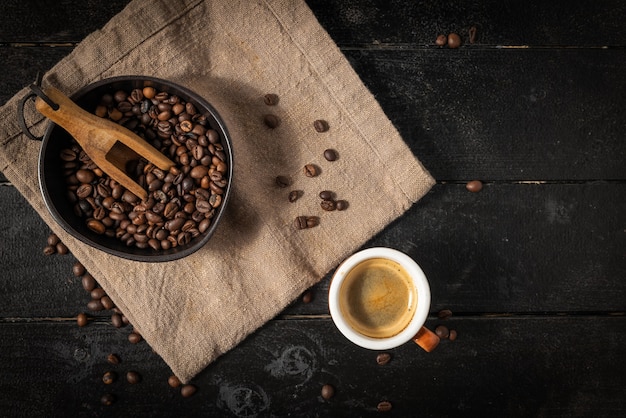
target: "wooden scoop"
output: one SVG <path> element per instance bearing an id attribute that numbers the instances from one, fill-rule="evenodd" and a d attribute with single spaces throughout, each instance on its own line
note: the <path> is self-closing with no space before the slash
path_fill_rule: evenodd
<path id="1" fill-rule="evenodd" d="M 147 200 L 147 191 L 125 173 L 125 167 L 128 161 L 142 157 L 159 168 L 166 171 L 173 167 L 174 163 L 160 152 L 134 133 L 113 121 L 101 118 L 82 109 L 56 88 L 49 87 L 42 90 L 50 100 L 58 105 L 58 109 L 55 110 L 39 96 L 35 102 L 35 107 L 42 114 L 66 130 L 80 145 L 93 162 L 108 175 L 142 200 Z"/>

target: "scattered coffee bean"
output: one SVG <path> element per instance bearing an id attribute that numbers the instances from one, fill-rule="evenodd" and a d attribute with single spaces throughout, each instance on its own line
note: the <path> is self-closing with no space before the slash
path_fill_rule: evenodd
<path id="1" fill-rule="evenodd" d="M 100 299 L 106 295 L 106 292 L 101 288 L 94 288 L 90 293 L 91 298 L 94 299 Z"/>
<path id="2" fill-rule="evenodd" d="M 265 124 L 268 128 L 273 129 L 277 128 L 280 124 L 280 119 L 275 115 L 272 114 L 268 114 L 264 116 L 264 122 Z"/>
<path id="3" fill-rule="evenodd" d="M 83 288 L 88 292 L 90 292 L 94 290 L 97 284 L 95 280 L 91 274 L 87 273 L 85 273 L 81 280 Z"/>
<path id="4" fill-rule="evenodd" d="M 313 123 L 314 128 L 317 132 L 321 133 L 325 132 L 329 130 L 329 125 L 327 121 L 319 119 L 320 120 L 315 120 Z"/>
<path id="5" fill-rule="evenodd" d="M 104 307 L 99 299 L 91 299 L 87 304 L 87 308 L 91 311 L 95 311 L 93 312 L 105 310 L 104 309 Z"/>
<path id="6" fill-rule="evenodd" d="M 457 336 L 457 331 L 455 330 L 450 330 L 449 333 L 449 337 L 448 337 L 450 341 L 452 341 L 456 340 Z"/>
<path id="7" fill-rule="evenodd" d="M 318 225 L 319 225 L 319 218 L 315 216 L 309 216 L 307 217 L 306 218 L 306 222 L 307 228 L 312 228 Z"/>
<path id="8" fill-rule="evenodd" d="M 84 313 L 79 313 L 77 316 L 76 321 L 77 319 L 77 324 L 79 327 L 83 327 L 87 325 L 88 323 L 88 318 L 86 314 Z"/>
<path id="9" fill-rule="evenodd" d="M 477 36 L 477 30 L 476 26 L 473 26 L 469 28 L 468 32 L 469 36 L 469 40 L 470 44 L 474 44 L 476 42 Z"/>
<path id="10" fill-rule="evenodd" d="M 439 34 L 441 35 L 438 35 L 435 41 L 435 44 L 438 46 L 445 46 L 447 42 L 447 36 L 443 34 Z"/>
<path id="11" fill-rule="evenodd" d="M 437 315 L 439 319 L 447 319 L 451 317 L 452 315 L 452 311 L 448 309 L 442 309 L 444 310 L 440 310 Z"/>
<path id="12" fill-rule="evenodd" d="M 377 355 L 376 360 L 377 364 L 381 365 L 385 365 L 388 364 L 391 359 L 391 355 L 388 353 L 381 353 Z"/>
<path id="13" fill-rule="evenodd" d="M 304 167 L 303 171 L 306 177 L 316 177 L 319 173 L 319 169 L 313 164 L 306 164 Z"/>
<path id="14" fill-rule="evenodd" d="M 377 406 L 377 410 L 380 412 L 387 412 L 391 410 L 392 408 L 392 404 L 388 401 L 380 401 Z"/>
<path id="15" fill-rule="evenodd" d="M 56 254 L 56 246 L 48 245 L 44 247 L 43 252 L 45 255 L 49 256 L 55 254 Z"/>
<path id="16" fill-rule="evenodd" d="M 69 250 L 66 245 L 61 242 L 58 242 L 56 246 L 56 252 L 61 255 L 64 255 L 69 253 Z"/>
<path id="17" fill-rule="evenodd" d="M 313 292 L 310 290 L 308 290 L 303 293 L 302 298 L 301 298 L 303 303 L 307 304 L 311 302 L 313 298 Z"/>
<path id="18" fill-rule="evenodd" d="M 332 200 L 333 196 L 333 192 L 332 192 L 328 190 L 324 190 L 319 193 L 319 197 L 323 200 Z"/>
<path id="19" fill-rule="evenodd" d="M 288 196 L 288 201 L 292 203 L 298 200 L 303 193 L 302 191 L 298 190 L 291 190 Z"/>
<path id="20" fill-rule="evenodd" d="M 105 372 L 102 378 L 103 383 L 108 385 L 113 383 L 116 379 L 117 378 L 117 374 L 115 372 L 111 371 L 106 371 L 108 372 Z"/>
<path id="21" fill-rule="evenodd" d="M 455 33 L 450 33 L 448 36 L 447 41 L 448 47 L 452 49 L 455 49 L 461 46 L 461 39 L 459 35 Z"/>
<path id="22" fill-rule="evenodd" d="M 105 295 L 100 300 L 105 310 L 109 310 L 116 306 L 115 305 L 109 296 Z"/>
<path id="23" fill-rule="evenodd" d="M 133 344 L 136 344 L 142 341 L 142 339 L 143 339 L 141 335 L 135 332 L 131 332 L 128 336 L 128 341 Z"/>
<path id="24" fill-rule="evenodd" d="M 348 202 L 345 200 L 339 200 L 335 202 L 336 204 L 336 208 L 338 211 L 342 211 L 347 209 L 348 205 Z"/>
<path id="25" fill-rule="evenodd" d="M 168 385 L 173 388 L 179 387 L 182 384 L 178 377 L 174 375 L 171 375 L 168 379 Z"/>
<path id="26" fill-rule="evenodd" d="M 126 375 L 126 380 L 127 378 L 128 383 L 132 384 L 136 384 L 140 382 L 141 381 L 141 377 L 140 374 L 134 371 L 128 371 Z"/>
<path id="27" fill-rule="evenodd" d="M 278 104 L 279 100 L 279 99 L 278 95 L 269 93 L 271 94 L 266 94 L 264 97 L 264 103 L 269 106 L 273 106 Z"/>
<path id="28" fill-rule="evenodd" d="M 283 188 L 288 187 L 291 183 L 289 177 L 281 175 L 280 175 L 276 177 L 275 182 L 278 187 Z"/>
<path id="29" fill-rule="evenodd" d="M 332 200 L 322 200 L 321 204 L 320 204 L 322 209 L 326 211 L 333 211 L 336 209 L 336 205 L 334 201 Z"/>
<path id="30" fill-rule="evenodd" d="M 119 357 L 115 354 L 112 353 L 107 355 L 107 362 L 112 365 L 116 365 L 120 364 L 121 361 Z"/>
<path id="31" fill-rule="evenodd" d="M 295 229 L 301 230 L 307 228 L 307 220 L 306 216 L 297 216 L 294 221 L 294 225 Z"/>
<path id="32" fill-rule="evenodd" d="M 100 400 L 103 405 L 108 406 L 112 405 L 115 401 L 116 400 L 114 395 L 109 393 L 105 393 L 107 394 L 102 395 Z"/>
<path id="33" fill-rule="evenodd" d="M 119 314 L 119 313 L 115 313 L 111 315 L 111 321 L 112 325 L 116 328 L 120 328 L 124 326 L 123 320 L 122 319 L 122 315 Z"/>
<path id="34" fill-rule="evenodd" d="M 483 187 L 483 185 L 481 181 L 477 180 L 472 180 L 466 184 L 466 188 L 468 191 L 476 193 L 481 191 Z"/>
<path id="35" fill-rule="evenodd" d="M 51 246 L 55 246 L 59 243 L 61 242 L 59 238 L 56 234 L 52 233 L 48 235 L 47 241 L 47 245 Z"/>
<path id="36" fill-rule="evenodd" d="M 328 161 L 332 161 L 331 162 L 336 160 L 338 156 L 336 151 L 332 149 L 326 149 L 323 154 L 325 159 Z"/>
<path id="37" fill-rule="evenodd" d="M 190 384 L 186 384 L 181 387 L 180 392 L 182 397 L 187 398 L 192 396 L 196 393 L 197 389 L 196 385 Z"/>
<path id="38" fill-rule="evenodd" d="M 327 400 L 333 397 L 335 393 L 335 389 L 332 385 L 328 384 L 326 384 L 322 386 L 321 390 L 321 394 L 322 398 Z"/>
<path id="39" fill-rule="evenodd" d="M 449 336 L 449 330 L 446 326 L 442 325 L 440 325 L 435 328 L 435 333 L 439 338 L 443 339 L 447 339 Z"/>
<path id="40" fill-rule="evenodd" d="M 77 261 L 73 264 L 72 269 L 74 276 L 78 277 L 82 276 L 86 273 L 86 269 L 85 268 L 80 262 Z"/>

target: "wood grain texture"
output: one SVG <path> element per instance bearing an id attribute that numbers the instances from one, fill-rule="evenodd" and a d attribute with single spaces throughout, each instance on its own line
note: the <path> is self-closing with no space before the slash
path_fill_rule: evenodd
<path id="1" fill-rule="evenodd" d="M 13 365 L 0 375 L 0 407 L 10 405 L 19 416 L 103 416 L 108 414 L 140 417 L 197 415 L 246 417 L 255 416 L 379 416 L 375 406 L 384 399 L 392 404 L 392 416 L 411 416 L 417 407 L 424 416 L 570 416 L 612 416 L 625 412 L 623 399 L 626 394 L 626 375 L 623 363 L 599 360 L 596 349 L 601 345 L 604 358 L 616 360 L 626 355 L 626 319 L 622 317 L 591 317 L 495 318 L 489 319 L 453 317 L 445 321 L 429 319 L 428 326 L 445 325 L 459 332 L 456 341 L 445 340 L 433 353 L 426 353 L 411 343 L 389 351 L 392 360 L 385 366 L 376 365 L 376 352 L 359 348 L 341 337 L 331 320 L 275 320 L 246 340 L 234 351 L 226 354 L 193 380 L 199 391 L 193 398 L 185 399 L 167 385 L 168 368 L 144 343 L 130 346 L 122 332 L 102 323 L 81 328 L 66 323 L 0 324 L 0 362 Z M 110 407 L 99 405 L 100 396 L 106 392 L 116 394 L 117 402 Z M 333 398 L 324 401 L 320 393 L 323 384 L 332 384 L 337 391 Z M 135 370 L 144 378 L 138 385 L 125 382 L 125 372 Z M 115 371 L 119 378 L 109 386 L 102 383 L 102 375 L 107 371 Z M 117 353 L 123 361 L 115 367 L 105 362 L 108 353 Z M 36 340 L 25 336 L 37 334 Z"/>
<path id="2" fill-rule="evenodd" d="M 430 280 L 433 297 L 428 327 L 444 325 L 459 332 L 457 341 L 445 341 L 430 355 L 409 343 L 390 351 L 393 360 L 385 366 L 375 364 L 376 353 L 353 345 L 339 334 L 328 315 L 327 294 L 331 272 L 311 289 L 311 302 L 297 301 L 194 379 L 199 393 L 187 400 L 165 383 L 171 371 L 145 342 L 133 346 L 126 339 L 132 327 L 113 328 L 108 312 L 92 313 L 87 327 L 77 328 L 75 317 L 90 299 L 72 272 L 73 255 L 42 255 L 49 229 L 0 173 L 0 267 L 0 416 L 345 416 L 380 416 L 375 407 L 383 399 L 393 404 L 389 416 L 458 416 L 580 416 L 613 417 L 626 415 L 626 282 L 626 143 L 624 133 L 625 4 L 611 0 L 573 4 L 569 2 L 464 1 L 410 2 L 399 0 L 306 0 L 413 151 L 439 181 L 428 195 L 363 246 L 388 246 L 404 251 L 420 263 Z M 25 0 L 0 4 L 0 103 L 6 101 L 72 50 L 86 35 L 101 27 L 127 4 L 129 0 L 48 2 Z M 464 41 L 458 51 L 434 46 L 436 35 L 457 31 Z M 480 194 L 465 191 L 465 182 L 475 178 L 486 182 Z M 123 373 L 136 369 L 144 378 L 137 386 L 124 382 Z M 117 402 L 107 409 L 98 400 L 106 390 L 116 394 Z M 102 384 L 102 373 L 112 369 L 121 377 L 111 386 Z M 333 384 L 336 395 L 328 401 L 320 397 L 321 385 Z M 113 351 L 123 359 L 119 366 L 109 366 L 104 358 Z M 477 26 L 478 42 L 468 44 L 468 27 Z M 440 309 L 450 309 L 454 315 L 444 322 L 435 317 Z"/>

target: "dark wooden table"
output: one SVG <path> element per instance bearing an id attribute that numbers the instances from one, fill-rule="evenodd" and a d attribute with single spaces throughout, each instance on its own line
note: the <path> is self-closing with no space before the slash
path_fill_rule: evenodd
<path id="1" fill-rule="evenodd" d="M 624 1 L 600 0 L 574 6 L 570 1 L 440 1 L 308 0 L 309 5 L 416 154 L 437 180 L 437 185 L 418 204 L 363 246 L 389 246 L 406 252 L 421 264 L 432 284 L 432 314 L 426 324 L 457 330 L 457 340 L 446 340 L 430 355 L 409 344 L 389 351 L 392 361 L 382 366 L 375 361 L 378 353 L 362 349 L 342 338 L 329 318 L 327 304 L 328 276 L 312 289 L 312 302 L 295 301 L 283 313 L 210 366 L 192 382 L 199 388 L 194 397 L 184 398 L 166 383 L 171 371 L 146 343 L 128 344 L 129 327 L 114 329 L 107 313 L 91 313 L 94 321 L 80 329 L 74 320 L 89 298 L 72 272 L 73 255 L 43 255 L 49 229 L 9 182 L 0 175 L 0 265 L 0 415 L 5 416 L 353 416 L 375 416 L 380 401 L 391 402 L 390 416 L 553 416 L 626 417 L 626 38 Z M 88 33 L 101 27 L 127 4 L 127 0 L 56 1 L 12 0 L 0 4 L 0 103 L 4 102 L 71 51 Z M 435 36 L 453 32 L 460 34 L 464 44 L 457 49 L 435 47 Z M 122 375 L 134 369 L 144 377 L 140 384 L 128 385 Z M 481 193 L 467 192 L 465 184 L 475 178 L 485 182 Z M 121 375 L 115 383 L 106 387 L 100 378 L 109 369 Z M 118 400 L 109 407 L 99 404 L 102 393 L 113 392 Z M 334 385 L 336 395 L 327 401 L 319 393 L 324 384 Z M 108 353 L 117 353 L 123 361 L 115 367 L 106 363 Z M 448 308 L 454 315 L 440 320 L 437 313 Z M 471 45 L 468 32 L 473 25 L 478 32 Z"/>

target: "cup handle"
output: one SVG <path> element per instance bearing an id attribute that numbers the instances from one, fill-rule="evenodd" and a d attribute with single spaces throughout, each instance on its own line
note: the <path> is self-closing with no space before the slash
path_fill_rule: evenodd
<path id="1" fill-rule="evenodd" d="M 440 339 L 436 334 L 425 327 L 422 327 L 418 332 L 412 339 L 414 342 L 427 352 L 431 352 L 439 345 Z"/>

